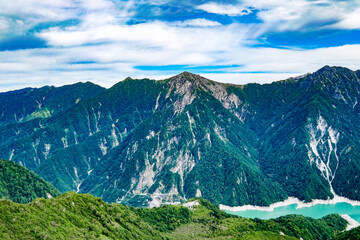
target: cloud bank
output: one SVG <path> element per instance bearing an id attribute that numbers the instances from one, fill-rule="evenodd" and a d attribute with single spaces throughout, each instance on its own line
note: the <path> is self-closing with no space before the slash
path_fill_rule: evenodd
<path id="1" fill-rule="evenodd" d="M 13 0 L 0 3 L 0 91 L 30 86 L 57 85 L 89 80 L 108 87 L 128 76 L 137 78 L 148 77 L 159 79 L 167 77 L 185 70 L 201 74 L 215 80 L 242 84 L 255 81 L 262 83 L 269 82 L 313 71 L 325 65 L 340 65 L 359 70 L 360 34 L 360 1 L 302 0 L 185 1 L 145 0 L 122 1 L 118 0 L 57 0 L 51 1 L 29 0 Z"/>

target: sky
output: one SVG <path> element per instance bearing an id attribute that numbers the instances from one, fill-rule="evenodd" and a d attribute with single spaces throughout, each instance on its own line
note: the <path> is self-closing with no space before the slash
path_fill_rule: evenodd
<path id="1" fill-rule="evenodd" d="M 325 65 L 347 67 L 353 70 L 360 69 L 360 0 L 213 0 L 183 0 L 132 0 L 128 1 L 114 0 L 0 0 L 0 91 L 48 85 L 60 86 L 81 81 L 89 81 L 108 87 L 128 77 L 139 78 L 163 79 L 187 71 L 202 75 L 216 81 L 243 84 L 251 82 L 266 83 L 315 71 Z"/>

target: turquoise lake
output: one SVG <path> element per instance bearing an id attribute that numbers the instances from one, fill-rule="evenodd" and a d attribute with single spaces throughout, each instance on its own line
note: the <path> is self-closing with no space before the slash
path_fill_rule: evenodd
<path id="1" fill-rule="evenodd" d="M 309 207 L 305 207 L 297 209 L 296 210 L 297 204 L 293 204 L 286 206 L 278 207 L 271 211 L 249 210 L 234 212 L 236 211 L 231 211 L 225 210 L 227 213 L 244 217 L 251 218 L 267 219 L 276 218 L 287 215 L 292 214 L 298 214 L 314 218 L 321 218 L 329 214 L 336 213 L 340 214 L 340 215 L 344 214 L 348 215 L 355 220 L 360 223 L 360 206 L 352 206 L 351 204 L 343 202 L 334 204 L 319 204 Z"/>

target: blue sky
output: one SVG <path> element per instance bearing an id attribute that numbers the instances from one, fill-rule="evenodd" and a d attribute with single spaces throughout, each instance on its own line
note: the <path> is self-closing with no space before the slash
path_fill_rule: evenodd
<path id="1" fill-rule="evenodd" d="M 337 1 L 331 0 L 227 0 L 217 1 L 197 0 L 193 1 L 139 0 L 126 1 L 114 0 L 13 0 L 0 2 L 0 92 L 29 86 L 34 87 L 45 85 L 62 85 L 82 81 L 92 81 L 101 85 L 108 87 L 128 76 L 135 78 L 147 77 L 157 79 L 162 79 L 186 70 L 195 73 L 201 74 L 213 80 L 242 84 L 250 82 L 269 82 L 314 71 L 325 65 L 341 65 L 355 70 L 360 68 L 360 0 Z"/>

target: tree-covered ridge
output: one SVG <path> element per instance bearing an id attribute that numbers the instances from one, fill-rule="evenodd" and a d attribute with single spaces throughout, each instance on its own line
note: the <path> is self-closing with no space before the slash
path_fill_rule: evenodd
<path id="1" fill-rule="evenodd" d="M 20 203 L 26 203 L 30 202 L 35 199 L 40 197 L 44 198 L 55 197 L 61 194 L 59 191 L 49 183 L 31 171 L 11 161 L 4 160 L 0 160 L 0 199 L 9 199 L 15 202 Z"/>
<path id="2" fill-rule="evenodd" d="M 337 235 L 334 239 L 339 240 L 356 240 L 360 239 L 360 227 L 358 227 L 350 230 Z"/>
<path id="3" fill-rule="evenodd" d="M 168 205 L 157 208 L 145 209 L 124 206 L 119 204 L 108 204 L 100 199 L 87 194 L 78 194 L 70 191 L 56 198 L 50 199 L 37 199 L 27 204 L 19 204 L 6 200 L 0 200 L 0 239 L 7 239 L 170 239 L 297 239 L 330 239 L 345 229 L 347 222 L 338 215 L 330 215 L 319 220 L 294 215 L 272 220 L 247 219 L 230 215 L 222 211 L 216 206 L 205 200 L 199 198 L 192 199 L 201 203 L 192 210 L 180 205 Z"/>

